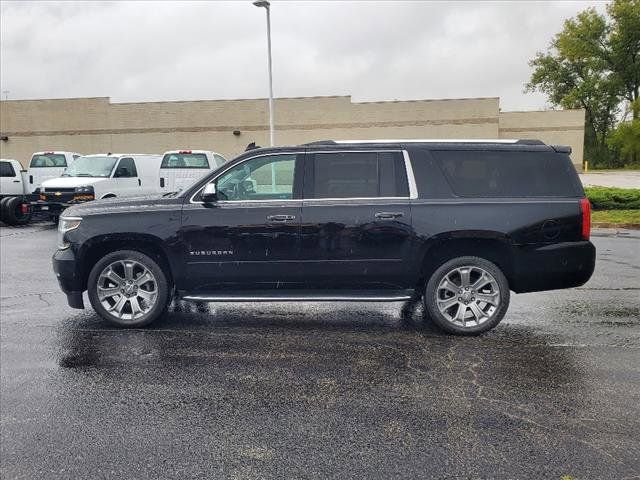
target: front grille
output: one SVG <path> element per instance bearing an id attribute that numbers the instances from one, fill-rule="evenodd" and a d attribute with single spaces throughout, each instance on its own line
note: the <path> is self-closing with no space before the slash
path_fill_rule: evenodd
<path id="1" fill-rule="evenodd" d="M 64 193 L 71 193 L 75 192 L 75 188 L 58 188 L 52 187 L 54 188 L 43 188 L 42 191 L 46 193 L 53 193 L 57 192 Z"/>

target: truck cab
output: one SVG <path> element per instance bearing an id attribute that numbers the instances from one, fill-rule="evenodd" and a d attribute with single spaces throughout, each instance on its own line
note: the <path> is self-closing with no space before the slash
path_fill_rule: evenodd
<path id="1" fill-rule="evenodd" d="M 164 153 L 160 169 L 160 174 L 159 185 L 162 192 L 169 192 L 180 191 L 189 186 L 201 178 L 224 164 L 226 160 L 222 155 L 212 151 L 198 150 L 173 150 Z"/>
<path id="2" fill-rule="evenodd" d="M 60 177 L 66 168 L 72 164 L 74 160 L 81 155 L 75 152 L 55 151 L 42 152 L 36 152 L 32 155 L 27 172 L 29 193 L 34 192 L 41 187 L 42 182 L 51 179 Z"/>

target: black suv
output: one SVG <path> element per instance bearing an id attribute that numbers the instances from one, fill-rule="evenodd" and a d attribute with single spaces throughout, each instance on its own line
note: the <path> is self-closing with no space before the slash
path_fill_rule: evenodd
<path id="1" fill-rule="evenodd" d="M 426 315 L 445 331 L 458 334 L 477 334 L 495 327 L 507 312 L 511 290 L 518 293 L 581 286 L 591 277 L 595 262 L 595 248 L 590 241 L 590 208 L 566 147 L 549 146 L 539 141 L 397 141 L 325 141 L 293 147 L 266 148 L 248 151 L 180 193 L 156 197 L 89 202 L 66 210 L 59 222 L 59 249 L 53 257 L 54 270 L 71 307 L 84 308 L 82 294 L 86 289 L 92 306 L 101 317 L 121 326 L 142 326 L 160 317 L 173 299 L 201 302 L 232 301 L 409 301 L 422 296 Z"/>

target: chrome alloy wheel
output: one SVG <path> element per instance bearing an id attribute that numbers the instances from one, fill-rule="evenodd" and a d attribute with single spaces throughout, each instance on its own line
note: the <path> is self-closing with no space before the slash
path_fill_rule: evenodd
<path id="1" fill-rule="evenodd" d="M 110 264 L 102 270 L 97 281 L 97 298 L 108 313 L 119 320 L 130 321 L 137 320 L 151 310 L 156 303 L 158 295 L 158 287 L 156 279 L 152 272 L 142 264 L 136 261 L 128 260 L 118 260 Z"/>
<path id="2" fill-rule="evenodd" d="M 500 303 L 500 290 L 496 280 L 488 271 L 476 266 L 461 266 L 448 272 L 439 283 L 436 292 L 436 303 L 439 310 L 446 320 L 455 325 L 465 328 L 478 326 L 489 320 L 496 311 Z"/>

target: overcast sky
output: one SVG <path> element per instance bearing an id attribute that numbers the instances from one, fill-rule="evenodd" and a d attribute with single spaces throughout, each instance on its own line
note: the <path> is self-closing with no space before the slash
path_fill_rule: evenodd
<path id="1" fill-rule="evenodd" d="M 502 110 L 524 110 L 545 108 L 545 99 L 541 95 L 521 93 L 531 71 L 526 62 L 539 50 L 545 50 L 552 36 L 561 29 L 563 20 L 592 5 L 603 12 L 606 4 L 594 1 L 540 2 L 365 2 L 302 2 L 272 1 L 272 31 L 275 97 L 352 95 L 354 101 L 501 96 Z M 115 102 L 206 99 L 259 98 L 267 96 L 266 24 L 265 11 L 246 1 L 225 2 L 199 1 L 37 2 L 0 1 L 0 90 L 9 90 L 9 99 L 109 96 Z"/>

